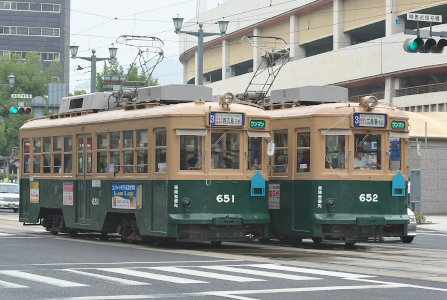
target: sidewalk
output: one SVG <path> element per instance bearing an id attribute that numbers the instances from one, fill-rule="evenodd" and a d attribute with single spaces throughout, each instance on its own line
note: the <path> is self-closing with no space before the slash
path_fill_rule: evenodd
<path id="1" fill-rule="evenodd" d="M 447 216 L 443 215 L 444 216 L 429 215 L 431 216 L 427 216 L 427 221 L 432 223 L 424 224 L 418 224 L 417 226 L 417 230 L 424 231 L 437 231 L 447 233 Z"/>

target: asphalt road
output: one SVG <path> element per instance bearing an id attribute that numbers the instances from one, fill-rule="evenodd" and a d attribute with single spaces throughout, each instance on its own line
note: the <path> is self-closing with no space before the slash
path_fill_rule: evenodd
<path id="1" fill-rule="evenodd" d="M 181 243 L 169 248 L 159 248 L 148 245 L 121 243 L 117 237 L 107 241 L 99 241 L 99 235 L 83 235 L 74 239 L 64 235 L 54 236 L 46 232 L 39 226 L 23 226 L 17 220 L 17 214 L 7 211 L 0 211 L 0 299 L 208 299 L 323 299 L 447 299 L 447 234 L 432 232 L 419 234 L 412 244 L 403 244 L 395 240 L 389 240 L 384 243 L 371 243 L 361 244 L 349 250 L 340 244 L 326 244 L 316 250 L 310 241 L 297 248 L 277 244 L 263 245 L 255 243 L 225 243 L 216 249 L 207 244 Z"/>

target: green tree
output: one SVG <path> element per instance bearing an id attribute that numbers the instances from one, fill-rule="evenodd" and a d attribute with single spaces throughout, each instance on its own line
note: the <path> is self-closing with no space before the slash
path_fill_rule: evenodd
<path id="1" fill-rule="evenodd" d="M 157 78 L 153 78 L 141 71 L 139 73 L 139 70 L 135 64 L 130 65 L 127 71 L 125 71 L 123 66 L 119 64 L 118 60 L 115 58 L 104 62 L 104 68 L 103 72 L 97 73 L 96 87 L 98 92 L 104 92 L 104 76 L 116 76 L 127 77 L 126 81 L 128 82 L 127 86 L 146 86 L 147 81 L 149 86 L 159 85 L 159 82 Z"/>
<path id="2" fill-rule="evenodd" d="M 25 105 L 30 105 L 30 100 L 23 100 L 11 99 L 10 95 L 13 93 L 22 94 L 30 94 L 34 96 L 38 96 L 47 94 L 48 83 L 54 82 L 62 70 L 60 64 L 56 62 L 52 63 L 48 68 L 44 68 L 43 62 L 40 56 L 36 53 L 29 53 L 24 61 L 17 56 L 5 57 L 0 58 L 0 83 L 6 83 L 8 75 L 12 74 L 16 77 L 15 84 L 13 88 L 6 87 L 0 88 L 0 124 L 0 134 L 3 138 L 0 138 L 0 155 L 9 155 L 11 151 L 12 147 L 19 147 L 19 129 L 27 119 L 32 118 L 32 115 L 11 115 L 9 111 L 11 106 L 17 105 L 17 102 L 25 102 Z"/>

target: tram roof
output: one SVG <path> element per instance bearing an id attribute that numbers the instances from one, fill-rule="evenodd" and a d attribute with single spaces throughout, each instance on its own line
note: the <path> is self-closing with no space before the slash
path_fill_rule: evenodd
<path id="1" fill-rule="evenodd" d="M 426 123 L 427 125 L 427 137 L 435 139 L 447 139 L 447 112 L 405 112 L 409 115 L 410 133 L 410 138 L 425 138 L 426 134 Z"/>
<path id="2" fill-rule="evenodd" d="M 78 125 L 85 124 L 92 124 L 142 119 L 179 116 L 203 116 L 209 111 L 236 112 L 242 112 L 249 116 L 256 116 L 269 118 L 269 114 L 263 110 L 255 107 L 241 104 L 231 104 L 228 111 L 224 109 L 216 102 L 203 102 L 197 101 L 195 102 L 167 105 L 154 106 L 140 109 L 130 110 L 123 110 L 123 109 L 93 113 L 89 113 L 81 115 L 61 118 L 44 118 L 31 120 L 22 126 L 21 130 Z"/>
<path id="3" fill-rule="evenodd" d="M 358 103 L 326 103 L 328 104 L 323 104 L 307 106 L 297 106 L 289 108 L 280 109 L 276 109 L 269 111 L 269 114 L 272 118 L 279 119 L 294 117 L 297 118 L 313 116 L 335 116 L 352 114 L 353 112 L 362 113 L 367 113 L 386 114 L 393 117 L 399 117 L 404 119 L 408 118 L 407 113 L 399 109 L 383 105 L 379 105 L 369 112 L 365 111 Z"/>

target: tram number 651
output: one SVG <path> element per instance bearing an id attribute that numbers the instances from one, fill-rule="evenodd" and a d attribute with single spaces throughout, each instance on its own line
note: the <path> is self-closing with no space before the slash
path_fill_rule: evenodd
<path id="1" fill-rule="evenodd" d="M 362 202 L 378 202 L 378 194 L 360 194 L 359 199 Z"/>
<path id="2" fill-rule="evenodd" d="M 216 201 L 219 203 L 234 203 L 234 199 L 235 199 L 234 195 L 230 195 L 226 194 L 222 195 L 223 194 L 220 194 L 216 196 Z"/>

